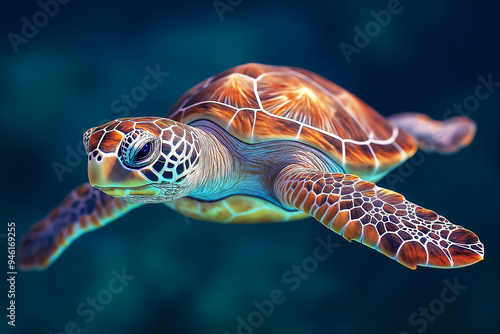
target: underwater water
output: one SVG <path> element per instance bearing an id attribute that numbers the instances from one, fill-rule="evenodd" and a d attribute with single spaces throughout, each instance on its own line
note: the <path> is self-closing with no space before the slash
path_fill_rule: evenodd
<path id="1" fill-rule="evenodd" d="M 258 1 L 238 0 L 169 2 L 153 1 L 31 1 L 2 2 L 0 25 L 4 37 L 0 45 L 0 124 L 3 139 L 0 226 L 1 291 L 0 296 L 0 333 L 246 333 L 493 333 L 499 328 L 499 177 L 500 65 L 498 7 L 485 2 L 353 1 Z M 8 325 L 9 303 L 7 236 L 8 222 L 15 222 L 17 243 L 30 226 L 59 204 L 68 192 L 87 180 L 86 160 L 81 147 L 82 131 L 121 116 L 162 116 L 187 89 L 224 69 L 250 62 L 301 67 L 319 74 L 349 90 L 386 116 L 403 111 L 418 111 L 439 120 L 465 113 L 477 123 L 477 136 L 471 145 L 457 154 L 446 156 L 421 152 L 378 184 L 401 193 L 408 199 L 474 231 L 485 245 L 485 260 L 467 268 L 444 270 L 419 267 L 415 272 L 356 242 L 350 243 L 312 219 L 280 224 L 224 225 L 188 219 L 160 204 L 143 205 L 110 225 L 77 239 L 48 270 L 16 273 L 15 278 L 15 327 Z M 142 89 L 144 76 L 158 68 L 163 72 L 152 89 Z M 321 246 L 328 256 L 314 258 L 316 248 Z"/>

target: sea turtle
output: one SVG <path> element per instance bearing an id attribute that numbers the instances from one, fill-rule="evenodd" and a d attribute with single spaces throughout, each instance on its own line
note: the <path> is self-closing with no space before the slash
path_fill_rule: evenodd
<path id="1" fill-rule="evenodd" d="M 322 77 L 304 69 L 256 64 L 246 64 L 229 69 L 198 84 L 183 95 L 164 117 L 135 117 L 118 119 L 85 131 L 83 140 L 88 156 L 88 173 L 89 181 L 72 191 L 62 203 L 33 227 L 21 242 L 19 254 L 21 269 L 43 269 L 53 262 L 69 244 L 82 234 L 101 227 L 143 204 L 161 202 L 184 215 L 198 219 L 224 223 L 282 222 L 311 216 L 348 240 L 357 240 L 414 270 L 418 265 L 445 268 L 467 266 L 483 259 L 483 245 L 474 233 L 450 222 L 444 217 L 410 202 L 398 193 L 378 187 L 374 183 L 414 154 L 418 147 L 442 153 L 451 153 L 469 144 L 475 135 L 475 123 L 465 116 L 436 121 L 417 113 L 404 113 L 385 118 L 353 94 Z"/>

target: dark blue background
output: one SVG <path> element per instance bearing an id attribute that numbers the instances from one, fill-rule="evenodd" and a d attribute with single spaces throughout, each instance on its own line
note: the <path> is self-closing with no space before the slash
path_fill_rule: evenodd
<path id="1" fill-rule="evenodd" d="M 59 7 L 59 12 L 16 54 L 6 38 L 9 32 L 20 34 L 23 15 L 30 20 L 40 8 L 36 1 L 3 1 L 0 17 L 0 66 L 1 154 L 2 182 L 0 220 L 0 233 L 6 233 L 6 222 L 16 221 L 18 238 L 87 177 L 85 163 L 79 163 L 59 181 L 51 165 L 54 161 L 66 164 L 67 148 L 76 149 L 84 130 L 107 118 L 122 116 L 112 111 L 110 103 L 143 82 L 146 66 L 158 66 L 170 75 L 129 113 L 138 116 L 163 115 L 185 90 L 210 76 L 228 68 L 249 62 L 299 66 L 314 71 L 350 90 L 385 115 L 412 109 L 442 120 L 447 109 L 473 95 L 480 75 L 500 82 L 498 8 L 484 2 L 433 1 L 401 1 L 402 9 L 348 64 L 338 45 L 342 42 L 353 44 L 355 26 L 362 28 L 373 18 L 369 11 L 387 9 L 387 1 L 243 1 L 220 19 L 211 1 L 73 1 Z M 469 114 L 478 124 L 478 134 L 471 146 L 454 156 L 424 155 L 424 163 L 414 160 L 391 176 L 405 175 L 404 182 L 391 183 L 384 179 L 379 184 L 397 190 L 411 200 L 477 232 L 486 247 L 485 261 L 464 269 L 446 270 L 420 268 L 414 272 L 357 243 L 350 244 L 311 219 L 292 223 L 232 226 L 189 220 L 161 205 L 146 205 L 103 229 L 78 239 L 48 271 L 20 273 L 17 278 L 17 319 L 15 331 L 6 325 L 6 285 L 2 286 L 0 302 L 2 328 L 18 333 L 60 333 L 69 321 L 75 321 L 83 333 L 236 333 L 237 317 L 245 318 L 256 309 L 252 302 L 268 299 L 272 289 L 281 289 L 287 297 L 254 333 L 398 333 L 404 330 L 415 334 L 424 327 L 410 324 L 408 318 L 421 307 L 436 306 L 447 279 L 468 287 L 426 327 L 425 333 L 490 333 L 498 328 L 499 298 L 498 132 L 500 88 Z M 294 291 L 281 279 L 284 272 L 313 254 L 319 236 L 325 240 L 330 233 L 340 247 Z M 89 323 L 75 313 L 78 305 L 108 286 L 113 270 L 123 269 L 135 278 Z M 2 238 L 0 258 L 6 262 L 6 241 Z"/>

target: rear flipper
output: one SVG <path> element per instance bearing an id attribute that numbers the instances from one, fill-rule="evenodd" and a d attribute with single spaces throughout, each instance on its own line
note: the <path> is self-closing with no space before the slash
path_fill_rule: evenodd
<path id="1" fill-rule="evenodd" d="M 387 118 L 391 124 L 401 129 L 411 135 L 416 141 L 419 148 L 428 151 L 434 151 L 443 154 L 455 153 L 462 148 L 468 146 L 474 138 L 476 130 L 475 122 L 469 118 L 464 116 L 449 118 L 443 121 L 435 121 L 426 115 L 417 113 L 407 112 L 393 115 Z"/>
<path id="2" fill-rule="evenodd" d="M 81 235 L 101 227 L 123 215 L 141 204 L 131 203 L 110 196 L 92 187 L 89 183 L 85 183 L 71 192 L 60 205 L 50 212 L 46 218 L 36 223 L 23 238 L 19 247 L 18 259 L 20 268 L 24 270 L 44 269 L 57 259 L 62 252 L 77 238 Z"/>

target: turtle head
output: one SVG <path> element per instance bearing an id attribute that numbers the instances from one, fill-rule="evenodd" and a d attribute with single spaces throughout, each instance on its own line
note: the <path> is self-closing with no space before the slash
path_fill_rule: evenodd
<path id="1" fill-rule="evenodd" d="M 163 202 L 171 201 L 189 195 L 195 188 L 198 163 L 199 149 L 198 135 L 194 129 L 186 125 L 164 118 L 148 117 L 118 119 L 86 131 L 83 137 L 83 141 L 88 157 L 88 176 L 91 185 L 112 196 L 132 202 L 144 203 Z"/>

